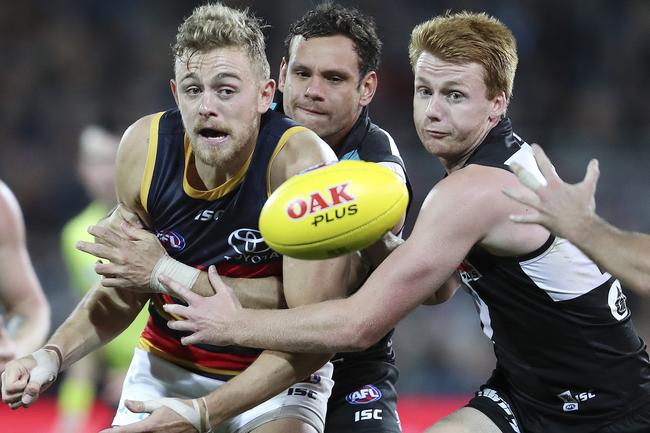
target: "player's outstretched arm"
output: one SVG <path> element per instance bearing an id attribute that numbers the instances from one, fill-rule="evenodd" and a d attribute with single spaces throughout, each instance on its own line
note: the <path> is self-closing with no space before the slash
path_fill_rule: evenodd
<path id="1" fill-rule="evenodd" d="M 533 145 L 535 157 L 539 168 L 547 182 L 545 186 L 538 182 L 522 166 L 513 166 L 513 170 L 527 190 L 521 189 L 508 189 L 503 192 L 510 197 L 532 208 L 532 212 L 525 215 L 513 215 L 511 220 L 522 223 L 534 223 L 543 225 L 556 234 L 571 241 L 603 268 L 623 281 L 625 285 L 644 294 L 650 294 L 650 236 L 646 234 L 623 231 L 609 224 L 595 213 L 595 192 L 599 174 L 597 160 L 590 161 L 584 180 L 576 184 L 568 184 L 557 175 L 549 159 L 539 146 Z"/>
<path id="2" fill-rule="evenodd" d="M 9 363 L 3 376 L 2 397 L 13 408 L 30 406 L 39 396 L 56 378 L 59 372 L 90 352 L 109 341 L 125 329 L 133 320 L 148 300 L 147 296 L 104 287 L 98 284 L 90 290 L 67 319 L 54 333 L 44 348 Z"/>
<path id="3" fill-rule="evenodd" d="M 183 338 L 184 345 L 199 341 L 215 344 L 236 344 L 245 346 L 317 353 L 327 351 L 358 351 L 368 347 L 377 341 L 412 309 L 419 305 L 448 280 L 474 243 L 483 238 L 493 219 L 484 209 L 495 200 L 494 196 L 485 197 L 470 187 L 475 181 L 445 180 L 432 190 L 419 215 L 412 235 L 384 261 L 357 292 L 348 298 L 332 300 L 285 310 L 253 310 L 241 308 L 231 291 L 212 269 L 210 277 L 217 294 L 202 300 L 201 304 L 190 301 L 187 307 L 176 305 L 167 307 L 169 312 L 186 317 L 190 323 L 182 325 L 183 321 L 176 322 L 175 326 L 195 333 Z M 177 291 L 184 290 L 168 279 L 163 281 Z M 507 198 L 500 195 L 501 187 L 488 186 L 507 202 Z M 507 220 L 507 216 L 497 216 Z"/>
<path id="4" fill-rule="evenodd" d="M 35 377 L 41 381 L 41 385 L 50 384 L 59 372 L 88 353 L 109 341 L 125 329 L 133 321 L 148 299 L 147 295 L 137 294 L 105 287 L 99 284 L 90 290 L 71 314 L 55 332 L 45 346 L 51 349 L 40 355 L 42 349 L 32 354 L 14 361 L 8 365 L 3 380 L 3 400 L 14 404 L 14 408 L 22 405 L 26 406 L 38 398 L 43 386 L 31 386 Z M 135 122 L 125 133 L 119 147 L 116 165 L 117 194 L 120 205 L 137 213 L 140 218 L 146 222 L 147 216 L 139 202 L 139 187 L 145 163 L 151 115 Z M 119 208 L 101 222 L 117 230 L 122 221 Z M 58 360 L 54 363 L 45 361 L 52 358 L 51 352 L 56 352 Z M 44 375 L 41 368 L 42 364 L 48 367 Z"/>
<path id="5" fill-rule="evenodd" d="M 16 357 L 24 356 L 41 346 L 47 335 L 50 324 L 50 309 L 34 270 L 27 250 L 25 226 L 20 208 L 13 194 L 5 184 L 0 181 L 0 302 L 6 313 L 4 325 L 0 324 L 0 373 L 4 368 L 5 363 Z"/>

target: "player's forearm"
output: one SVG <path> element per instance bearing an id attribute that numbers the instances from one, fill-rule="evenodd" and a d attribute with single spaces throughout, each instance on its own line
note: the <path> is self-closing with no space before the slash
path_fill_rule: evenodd
<path id="1" fill-rule="evenodd" d="M 235 319 L 227 324 L 227 335 L 232 336 L 233 344 L 249 347 L 265 348 L 273 350 L 282 350 L 291 352 L 320 353 L 351 351 L 356 351 L 364 349 L 370 345 L 365 337 L 364 324 L 354 316 L 344 313 L 341 307 L 346 300 L 340 299 L 283 310 L 259 310 L 241 309 Z M 377 340 L 382 337 L 378 335 Z"/>
<path id="2" fill-rule="evenodd" d="M 423 303 L 423 305 L 437 305 L 445 302 L 451 298 L 460 287 L 460 278 L 457 272 L 454 272 L 450 278 L 437 290 L 428 297 Z"/>
<path id="3" fill-rule="evenodd" d="M 63 360 L 62 369 L 66 368 L 87 354 L 107 343 L 129 326 L 146 302 L 147 297 L 129 292 L 122 292 L 97 285 L 94 289 L 90 290 L 71 314 L 55 332 L 47 343 L 56 345 L 61 349 Z"/>
<path id="4" fill-rule="evenodd" d="M 295 383 L 307 379 L 309 375 L 320 368 L 330 359 L 331 355 L 317 354 L 296 354 L 272 351 L 267 350 L 262 353 L 255 362 L 239 375 L 226 383 L 210 394 L 207 398 L 212 426 L 220 424 L 230 418 L 258 405 L 286 389 Z"/>
<path id="5" fill-rule="evenodd" d="M 44 297 L 39 297 L 39 299 L 30 299 L 25 301 L 8 315 L 7 327 L 17 347 L 17 356 L 21 357 L 30 353 L 41 347 L 47 336 L 50 326 L 50 309 Z"/>
<path id="6" fill-rule="evenodd" d="M 650 236 L 646 234 L 623 231 L 616 228 L 596 215 L 586 224 L 582 225 L 582 230 L 568 238 L 573 243 L 605 270 L 619 279 L 628 287 L 644 295 L 650 295 L 650 240 Z"/>
<path id="7" fill-rule="evenodd" d="M 283 293 L 283 287 L 279 277 L 249 278 L 231 278 L 221 276 L 225 283 L 232 287 L 239 300 L 243 307 L 257 309 L 273 309 L 286 308 L 286 304 Z M 193 286 L 192 291 L 202 296 L 211 296 L 215 293 L 208 279 L 208 272 L 202 271 Z"/>

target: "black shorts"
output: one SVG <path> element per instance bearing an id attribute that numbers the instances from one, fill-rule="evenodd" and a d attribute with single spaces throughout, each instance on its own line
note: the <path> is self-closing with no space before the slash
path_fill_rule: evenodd
<path id="1" fill-rule="evenodd" d="M 467 406 L 478 410 L 488 417 L 504 433 L 545 433 L 552 432 L 573 433 L 650 433 L 650 403 L 645 403 L 638 401 L 631 406 L 627 405 L 628 412 L 610 421 L 601 418 L 597 420 L 560 419 L 556 416 L 550 417 L 542 415 L 534 408 L 526 408 L 521 402 L 517 402 L 504 388 L 497 375 L 491 378 L 475 395 L 469 402 Z"/>
<path id="2" fill-rule="evenodd" d="M 645 433 L 650 432 L 650 404 L 643 409 L 635 411 L 631 414 L 624 416 L 620 419 L 613 422 L 609 425 L 597 431 L 597 433 Z"/>
<path id="3" fill-rule="evenodd" d="M 328 402 L 325 433 L 353 433 L 357 432 L 378 433 L 402 433 L 397 408 L 397 395 L 395 385 L 398 378 L 398 370 L 393 364 L 381 361 L 355 361 L 339 366 L 335 365 L 333 377 L 335 384 Z"/>
<path id="4" fill-rule="evenodd" d="M 487 386 L 483 386 L 468 403 L 466 406 L 473 408 L 481 412 L 489 418 L 500 429 L 502 433 L 525 433 L 521 427 L 514 407 L 507 395 L 503 391 L 491 388 Z"/>

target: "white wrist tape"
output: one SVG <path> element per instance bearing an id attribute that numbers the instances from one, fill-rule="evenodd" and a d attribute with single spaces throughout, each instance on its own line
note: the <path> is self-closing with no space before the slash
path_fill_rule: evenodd
<path id="1" fill-rule="evenodd" d="M 170 409 L 187 420 L 199 433 L 212 433 L 213 431 L 209 419 L 209 414 L 206 400 L 203 396 L 200 400 L 204 401 L 205 413 L 203 420 L 201 416 L 200 404 L 198 399 L 191 400 L 193 407 L 188 406 L 176 399 L 170 398 L 165 398 L 143 402 L 144 408 L 145 411 L 150 413 L 162 407 L 166 407 Z"/>
<path id="2" fill-rule="evenodd" d="M 182 263 L 165 254 L 159 260 L 156 264 L 152 272 L 150 279 L 150 288 L 156 293 L 172 294 L 159 280 L 160 275 L 165 275 L 178 282 L 189 290 L 191 289 L 200 274 L 200 270 Z"/>
<path id="3" fill-rule="evenodd" d="M 36 365 L 30 372 L 30 381 L 34 381 L 41 385 L 53 382 L 56 378 L 58 374 L 59 368 L 57 361 L 53 361 L 52 358 L 45 349 L 40 349 L 30 355 L 36 360 Z"/>

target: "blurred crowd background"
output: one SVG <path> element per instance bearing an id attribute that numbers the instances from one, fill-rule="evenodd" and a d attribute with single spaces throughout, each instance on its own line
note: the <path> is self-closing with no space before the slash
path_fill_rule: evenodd
<path id="1" fill-rule="evenodd" d="M 542 144 L 550 155 L 562 177 L 573 182 L 581 179 L 590 157 L 600 158 L 601 176 L 597 198 L 599 214 L 615 224 L 628 229 L 650 232 L 650 177 L 647 170 L 650 151 L 650 0 L 591 1 L 567 0 L 437 0 L 339 1 L 375 17 L 384 45 L 378 92 L 371 106 L 371 118 L 392 134 L 400 147 L 414 185 L 415 201 L 406 231 L 410 232 L 415 214 L 428 190 L 443 174 L 438 161 L 423 151 L 412 126 L 412 73 L 408 63 L 407 48 L 411 28 L 422 21 L 447 10 L 485 11 L 498 17 L 512 29 L 518 41 L 519 65 L 509 112 L 518 134 L 528 141 Z M 172 74 L 170 47 L 178 24 L 200 2 L 164 0 L 35 0 L 17 1 L 1 0 L 0 35 L 3 48 L 0 76 L 0 176 L 14 191 L 24 209 L 30 253 L 53 310 L 53 326 L 60 324 L 76 303 L 61 260 L 60 235 L 63 225 L 89 201 L 76 175 L 76 156 L 80 131 L 89 124 L 100 124 L 120 134 L 130 123 L 144 115 L 173 106 L 168 82 Z M 483 337 L 469 296 L 460 292 L 447 305 L 419 308 L 398 327 L 395 340 L 401 372 L 400 393 L 469 394 L 488 376 L 494 362 L 489 341 Z M 248 6 L 267 22 L 267 52 L 275 78 L 284 49 L 283 41 L 289 24 L 318 2 L 313 0 L 225 1 L 230 6 Z M 650 301 L 631 297 L 629 301 L 642 334 L 650 338 Z"/>

